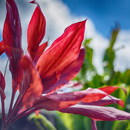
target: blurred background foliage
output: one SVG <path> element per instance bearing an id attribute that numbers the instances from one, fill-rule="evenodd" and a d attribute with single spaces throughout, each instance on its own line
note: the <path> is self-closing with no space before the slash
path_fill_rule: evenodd
<path id="1" fill-rule="evenodd" d="M 130 112 L 130 69 L 126 69 L 124 72 L 118 71 L 115 70 L 114 62 L 116 58 L 116 54 L 115 56 L 116 51 L 121 51 L 119 50 L 124 48 L 122 47 L 115 49 L 114 48 L 118 34 L 120 30 L 117 24 L 114 29 L 112 31 L 108 48 L 105 50 L 104 55 L 102 61 L 103 69 L 103 73 L 99 74 L 96 68 L 93 63 L 93 49 L 89 46 L 91 46 L 91 40 L 93 39 L 86 39 L 83 43 L 86 49 L 86 52 L 84 62 L 81 69 L 79 73 L 74 79 L 75 80 L 80 83 L 84 86 L 83 89 L 87 89 L 89 87 L 93 88 L 97 88 L 110 85 L 111 86 L 119 86 L 119 89 L 115 91 L 112 95 L 123 100 L 124 102 L 124 107 L 122 107 L 118 105 L 112 104 L 114 105 L 109 105 L 115 107 L 124 111 Z M 55 125 L 56 129 L 59 130 L 91 130 L 91 119 L 87 117 L 80 115 L 68 114 L 57 112 L 54 117 L 56 122 L 52 125 Z M 117 121 L 113 122 L 107 121 L 98 121 L 97 124 L 97 129 L 100 130 L 130 130 L 130 123 L 129 119 L 124 121 Z M 37 121 L 38 119 L 42 120 L 43 125 L 47 128 L 48 126 L 48 130 L 54 130 L 55 128 L 53 128 L 51 123 L 45 118 L 40 116 L 41 117 L 36 118 L 36 116 L 30 116 L 34 118 L 37 125 L 39 125 Z M 126 95 L 125 92 L 120 88 L 124 88 L 128 91 Z M 41 128 L 41 130 L 45 130 L 43 129 Z"/>

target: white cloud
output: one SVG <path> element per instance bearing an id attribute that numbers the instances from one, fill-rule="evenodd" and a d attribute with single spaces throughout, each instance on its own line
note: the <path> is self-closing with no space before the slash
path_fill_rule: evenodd
<path id="1" fill-rule="evenodd" d="M 127 68 L 130 68 L 130 30 L 126 31 L 124 31 L 124 30 L 120 32 L 118 36 L 117 43 L 116 41 L 115 49 L 117 49 L 121 47 L 123 48 L 119 49 L 117 52 L 116 50 L 116 58 L 115 62 L 116 70 L 120 70 L 123 71 Z M 121 46 L 125 46 L 123 47 Z"/>

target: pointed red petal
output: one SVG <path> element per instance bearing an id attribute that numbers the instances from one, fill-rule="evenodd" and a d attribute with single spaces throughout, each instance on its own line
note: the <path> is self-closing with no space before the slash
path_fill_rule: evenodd
<path id="1" fill-rule="evenodd" d="M 36 4 L 40 9 L 40 7 L 37 1 L 35 0 L 33 0 L 28 3 Z"/>
<path id="2" fill-rule="evenodd" d="M 19 63 L 21 58 L 22 53 L 21 44 L 21 27 L 19 15 L 17 7 L 14 1 L 15 0 L 6 0 L 6 4 L 7 12 L 5 21 L 4 25 L 3 34 L 3 40 L 5 48 L 5 51 L 10 61 L 10 70 L 12 74 L 13 80 L 16 81 L 20 80 L 19 78 L 21 74 L 19 67 Z"/>
<path id="3" fill-rule="evenodd" d="M 35 0 L 33 0 L 28 3 L 30 3 L 35 4 Z"/>
<path id="4" fill-rule="evenodd" d="M 67 93 L 63 93 L 59 94 L 56 93 L 48 95 L 42 97 L 41 96 L 39 100 L 35 102 L 35 106 L 39 108 L 40 106 L 41 110 L 43 108 L 49 110 L 58 110 L 63 109 L 76 104 L 80 102 L 90 103 L 91 102 L 97 101 L 103 98 L 108 95 L 108 94 L 98 89 L 89 89 L 91 88 L 88 89 L 83 91 L 79 91 Z M 113 92 L 113 88 L 111 92 L 109 90 L 109 94 Z"/>
<path id="5" fill-rule="evenodd" d="M 45 30 L 46 22 L 45 18 L 40 8 L 37 6 L 30 21 L 27 32 L 27 36 L 28 48 L 27 47 L 29 54 L 30 52 L 31 57 L 34 59 L 37 54 L 38 49 L 39 45 L 43 38 L 45 34 Z"/>
<path id="6" fill-rule="evenodd" d="M 0 55 L 2 55 L 5 51 L 5 47 L 3 43 L 3 41 L 1 41 L 0 44 Z"/>
<path id="7" fill-rule="evenodd" d="M 115 86 L 105 86 L 107 87 L 103 87 L 99 88 L 100 90 L 106 92 L 107 93 L 111 93 L 112 90 L 113 92 L 119 87 Z"/>
<path id="8" fill-rule="evenodd" d="M 130 113 L 128 113 L 124 111 L 122 111 L 112 107 L 103 107 L 99 106 L 85 105 L 81 105 L 77 104 L 75 105 L 65 109 L 61 110 L 60 111 L 64 113 L 70 113 L 83 115 L 89 117 L 93 119 L 105 121 L 110 121 L 121 120 L 125 120 L 130 119 Z"/>
<path id="9" fill-rule="evenodd" d="M 46 97 L 50 98 L 51 99 L 61 101 L 59 102 L 66 101 L 64 102 L 69 101 L 67 102 L 72 101 L 80 102 L 79 101 L 90 103 L 91 102 L 97 101 L 110 94 L 114 91 L 112 85 L 111 87 L 111 91 L 108 92 L 110 93 L 107 93 L 98 89 L 92 89 L 90 88 L 86 90 L 82 91 L 71 92 L 69 93 L 57 94 L 47 95 Z M 108 87 L 103 87 L 106 88 Z"/>
<path id="10" fill-rule="evenodd" d="M 20 61 L 22 67 L 24 71 L 24 73 L 23 82 L 21 86 L 20 95 L 23 96 L 22 101 L 24 106 L 26 107 L 30 107 L 32 106 L 34 101 L 39 97 L 41 96 L 43 89 L 42 83 L 38 73 L 37 72 L 31 60 L 32 59 L 27 56 L 24 56 L 21 61 L 21 63 Z"/>
<path id="11" fill-rule="evenodd" d="M 43 78 L 48 77 L 48 78 L 54 75 L 55 73 L 59 77 L 68 65 L 69 65 L 74 61 L 76 60 L 79 54 L 82 41 L 83 41 L 84 36 L 85 24 L 86 20 L 84 21 L 73 24 L 67 28 L 63 34 L 59 38 L 54 41 L 50 48 L 49 48 L 42 54 L 37 63 L 37 66 L 36 66 L 39 72 L 41 77 Z"/>
<path id="12" fill-rule="evenodd" d="M 42 81 L 44 85 L 44 93 L 53 92 L 57 89 L 61 88 L 61 87 L 67 83 L 68 83 L 68 81 L 72 80 L 77 74 L 79 72 L 84 60 L 85 50 L 86 49 L 82 48 L 79 55 L 77 59 L 68 66 L 66 68 L 63 72 L 58 81 L 54 84 L 52 84 L 54 86 L 50 86 L 52 85 L 50 84 L 51 82 L 48 82 L 47 86 L 45 83 L 46 83 L 46 81 L 44 78 Z M 52 79 L 51 77 L 50 79 Z"/>
<path id="13" fill-rule="evenodd" d="M 107 96 L 100 100 L 95 102 L 87 103 L 83 103 L 83 102 L 79 104 L 84 105 L 91 105 L 100 106 L 104 106 L 112 104 L 115 104 L 116 106 L 117 103 L 121 106 L 123 107 L 124 106 L 124 102 L 122 100 L 115 97 L 108 95 L 110 96 Z"/>

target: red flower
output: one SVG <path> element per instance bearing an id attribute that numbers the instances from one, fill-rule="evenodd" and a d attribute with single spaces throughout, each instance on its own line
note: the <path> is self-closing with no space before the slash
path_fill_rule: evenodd
<path id="1" fill-rule="evenodd" d="M 37 5 L 29 24 L 27 32 L 28 54 L 24 55 L 21 46 L 21 27 L 19 15 L 17 7 L 14 0 L 6 0 L 7 12 L 3 32 L 3 40 L 0 44 L 0 54 L 4 53 L 4 50 L 10 61 L 10 69 L 12 76 L 12 90 L 13 88 L 12 98 L 9 111 L 7 118 L 6 119 L 4 109 L 4 105 L 5 93 L 4 95 L 5 82 L 2 73 L 0 73 L 0 93 L 2 97 L 2 107 L 3 117 L 2 128 L 7 129 L 10 124 L 20 118 L 26 115 L 41 109 L 46 109 L 51 111 L 56 110 L 63 112 L 85 115 L 93 119 L 92 123 L 93 125 L 93 129 L 96 129 L 94 120 L 107 120 L 109 121 L 130 119 L 130 114 L 110 107 L 100 107 L 102 106 L 114 103 L 118 103 L 119 105 L 123 106 L 123 101 L 120 100 L 109 95 L 117 89 L 118 87 L 109 86 L 97 89 L 91 89 L 91 88 L 81 91 L 71 92 L 67 93 L 63 92 L 58 94 L 58 90 L 74 78 L 79 71 L 82 65 L 84 59 L 85 51 L 84 47 L 81 50 L 81 45 L 84 38 L 85 24 L 87 20 L 70 25 L 59 38 L 56 39 L 48 49 L 44 52 L 47 45 L 47 41 L 41 45 L 40 44 L 44 37 L 46 24 L 45 18 L 38 4 L 34 1 L 30 2 Z M 13 107 L 14 98 L 16 91 L 19 91 L 19 94 L 15 103 Z"/>

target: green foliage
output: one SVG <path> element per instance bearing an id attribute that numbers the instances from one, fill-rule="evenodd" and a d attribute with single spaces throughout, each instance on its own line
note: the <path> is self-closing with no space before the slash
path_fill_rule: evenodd
<path id="1" fill-rule="evenodd" d="M 104 59 L 103 57 L 104 68 L 104 72 L 110 75 L 112 75 L 114 71 L 114 63 L 113 65 L 115 58 L 115 50 L 113 49 L 115 42 L 116 41 L 119 30 L 118 24 L 115 29 L 114 28 L 111 35 L 109 47 L 105 50 Z"/>
<path id="2" fill-rule="evenodd" d="M 58 126 L 58 130 L 90 130 L 91 128 L 91 124 L 90 126 L 91 122 L 91 119 L 87 117 L 81 115 L 77 115 L 64 113 L 57 112 L 61 119 L 60 122 L 62 122 L 63 121 L 65 126 L 59 127 Z M 66 127 L 66 129 L 63 129 L 63 127 Z M 58 121 L 59 123 L 59 120 Z"/>
<path id="3" fill-rule="evenodd" d="M 61 117 L 62 122 L 63 120 L 65 127 L 66 125 L 67 130 L 73 130 L 73 119 L 72 114 L 66 114 L 59 112 L 57 112 L 59 116 L 60 117 Z M 60 130 L 59 128 L 58 130 Z M 63 130 L 62 128 L 61 130 Z"/>
<path id="4" fill-rule="evenodd" d="M 73 126 L 74 130 L 84 130 L 85 128 L 84 122 L 82 121 L 84 121 L 84 117 L 80 115 L 73 115 L 74 121 L 73 122 Z"/>
<path id="5" fill-rule="evenodd" d="M 130 121 L 116 121 L 114 126 L 113 129 L 114 130 L 130 130 Z"/>
<path id="6" fill-rule="evenodd" d="M 55 123 L 57 127 L 57 130 L 68 130 L 67 126 L 65 124 L 64 120 L 61 119 L 62 116 L 62 118 L 66 115 L 61 116 L 63 115 L 60 115 L 60 112 L 57 112 L 55 115 Z"/>
<path id="7" fill-rule="evenodd" d="M 112 130 L 112 128 L 113 122 L 111 121 L 105 121 L 101 122 L 103 121 L 98 121 L 97 124 L 97 129 L 100 130 Z M 89 130 L 91 130 L 90 128 Z"/>

